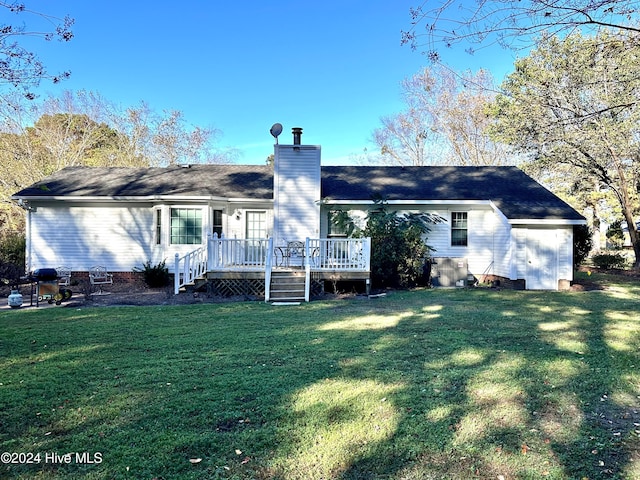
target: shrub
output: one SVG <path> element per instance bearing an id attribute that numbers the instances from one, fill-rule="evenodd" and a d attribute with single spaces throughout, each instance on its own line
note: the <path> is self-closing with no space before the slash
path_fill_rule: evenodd
<path id="1" fill-rule="evenodd" d="M 5 234 L 0 239 L 0 281 L 4 284 L 17 284 L 19 277 L 25 273 L 25 235 L 17 233 Z"/>
<path id="2" fill-rule="evenodd" d="M 595 267 L 602 269 L 624 269 L 627 265 L 627 260 L 625 256 L 619 253 L 605 253 L 603 254 L 597 254 L 592 257 L 592 261 Z"/>
<path id="3" fill-rule="evenodd" d="M 10 233 L 0 237 L 0 261 L 6 263 L 10 263 L 22 268 L 24 271 L 25 261 L 25 252 L 26 240 L 24 234 L 14 233 Z"/>
<path id="4" fill-rule="evenodd" d="M 429 225 L 441 222 L 441 217 L 426 213 L 400 214 L 396 212 L 387 210 L 385 202 L 381 200 L 376 200 L 376 207 L 368 212 L 366 226 L 361 233 L 364 237 L 371 237 L 371 276 L 372 284 L 376 287 L 398 287 L 405 288 L 417 285 L 423 275 L 423 267 L 432 250 L 425 242 L 424 237 L 430 230 Z"/>
<path id="5" fill-rule="evenodd" d="M 142 273 L 146 285 L 151 288 L 158 288 L 166 286 L 169 284 L 170 278 L 169 272 L 166 266 L 165 259 L 156 265 L 151 265 L 151 261 L 148 261 L 143 264 L 143 268 L 134 268 L 133 271 Z"/>

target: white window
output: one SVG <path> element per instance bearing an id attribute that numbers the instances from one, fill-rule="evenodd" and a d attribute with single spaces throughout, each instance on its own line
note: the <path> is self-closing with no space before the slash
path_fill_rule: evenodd
<path id="1" fill-rule="evenodd" d="M 451 212 L 451 246 L 468 246 L 468 216 L 467 212 Z"/>
<path id="2" fill-rule="evenodd" d="M 267 225 L 266 212 L 262 211 L 246 211 L 246 229 L 247 239 L 265 239 L 267 236 Z"/>
<path id="3" fill-rule="evenodd" d="M 171 208 L 170 213 L 170 244 L 202 244 L 202 208 Z"/>

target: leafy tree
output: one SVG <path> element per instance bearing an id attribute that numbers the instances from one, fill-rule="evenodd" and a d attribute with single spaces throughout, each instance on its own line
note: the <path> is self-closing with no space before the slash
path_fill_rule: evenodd
<path id="1" fill-rule="evenodd" d="M 410 9 L 411 27 L 402 33 L 402 43 L 411 45 L 414 49 L 425 47 L 430 58 L 437 62 L 441 59 L 440 47 L 448 48 L 460 43 L 467 44 L 467 52 L 472 53 L 477 49 L 496 44 L 515 49 L 532 46 L 535 38 L 543 34 L 560 37 L 578 31 L 597 33 L 604 28 L 620 32 L 640 32 L 637 19 L 639 6 L 636 0 L 480 0 L 473 2 L 450 0 L 441 0 L 434 2 L 426 2 L 421 6 Z"/>
<path id="2" fill-rule="evenodd" d="M 606 237 L 609 242 L 613 244 L 614 248 L 621 248 L 624 242 L 624 233 L 622 227 L 622 220 L 617 220 L 609 226 L 606 233 Z"/>
<path id="3" fill-rule="evenodd" d="M 402 94 L 407 108 L 403 112 L 382 118 L 382 126 L 374 131 L 373 140 L 380 153 L 382 163 L 421 166 L 432 164 L 471 165 L 492 165 L 513 163 L 513 158 L 504 146 L 492 141 L 486 132 L 491 120 L 486 111 L 488 105 L 494 98 L 493 79 L 487 71 L 460 74 L 443 67 L 431 67 L 423 70 L 402 82 Z"/>
<path id="4" fill-rule="evenodd" d="M 593 39 L 574 34 L 562 40 L 554 37 L 545 37 L 529 56 L 516 62 L 515 72 L 508 76 L 502 86 L 505 93 L 496 99 L 494 113 L 497 121 L 493 131 L 497 138 L 512 145 L 528 157 L 539 169 L 552 172 L 572 171 L 572 180 L 579 176 L 615 196 L 623 217 L 630 226 L 629 232 L 636 259 L 635 266 L 640 266 L 640 237 L 634 218 L 640 211 L 638 196 L 640 153 L 640 109 L 638 103 L 640 80 L 637 74 L 637 63 L 640 52 L 636 34 L 615 35 L 602 33 Z"/>
<path id="5" fill-rule="evenodd" d="M 48 41 L 55 39 L 64 42 L 70 41 L 73 37 L 72 27 L 74 20 L 68 16 L 60 18 L 47 14 L 30 10 L 25 4 L 15 1 L 0 1 L 0 12 L 4 11 L 3 20 L 12 19 L 16 22 L 7 23 L 3 21 L 0 25 L 0 84 L 4 83 L 17 87 L 23 87 L 28 98 L 34 98 L 33 94 L 29 92 L 29 88 L 38 85 L 41 79 L 49 79 L 56 83 L 69 76 L 69 71 L 56 74 L 49 74 L 37 55 L 31 49 L 26 40 L 34 37 L 38 37 Z M 26 27 L 25 20 L 30 20 L 30 28 Z"/>
<path id="6" fill-rule="evenodd" d="M 382 199 L 376 199 L 374 207 L 367 214 L 365 227 L 361 229 L 357 228 L 356 223 L 346 212 L 338 212 L 334 219 L 349 235 L 371 238 L 371 278 L 373 286 L 378 288 L 393 287 L 399 287 L 403 288 L 415 286 L 421 279 L 425 262 L 433 249 L 425 243 L 425 237 L 430 230 L 431 225 L 445 221 L 440 216 L 429 213 L 402 213 L 388 210 L 386 202 Z"/>

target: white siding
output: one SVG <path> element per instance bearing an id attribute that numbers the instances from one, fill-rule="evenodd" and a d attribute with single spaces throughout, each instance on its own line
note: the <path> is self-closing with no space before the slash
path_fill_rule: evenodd
<path id="1" fill-rule="evenodd" d="M 494 214 L 495 218 L 494 239 L 494 270 L 492 274 L 506 278 L 511 278 L 511 266 L 513 262 L 514 251 L 513 250 L 513 244 L 511 238 L 511 234 L 512 230 L 507 218 L 500 212 L 495 210 Z"/>
<path id="2" fill-rule="evenodd" d="M 112 271 L 128 271 L 148 260 L 154 262 L 161 261 L 155 248 L 153 226 L 153 208 L 113 207 L 96 205 L 91 207 L 39 206 L 31 216 L 31 269 L 66 265 L 77 271 L 85 271 L 94 265 L 103 265 Z"/>
<path id="3" fill-rule="evenodd" d="M 290 241 L 303 240 L 307 237 L 315 238 L 319 235 L 320 217 L 320 147 L 303 145 L 299 146 L 281 145 L 275 145 L 274 201 L 274 237 L 276 245 L 280 245 Z"/>
<path id="4" fill-rule="evenodd" d="M 512 240 L 515 246 L 514 248 L 515 252 L 514 258 L 514 262 L 512 266 L 512 270 L 511 279 L 526 279 L 527 263 L 526 245 L 527 243 L 527 230 L 523 228 L 513 228 Z"/>
<path id="5" fill-rule="evenodd" d="M 389 208 L 394 210 L 415 212 L 420 210 L 441 216 L 446 222 L 429 226 L 431 230 L 427 235 L 426 243 L 434 249 L 433 257 L 467 258 L 469 268 L 469 272 L 477 276 L 485 274 L 493 274 L 508 277 L 510 264 L 511 251 L 510 226 L 504 216 L 499 212 L 494 211 L 490 206 L 450 205 L 440 206 L 436 209 L 432 207 L 424 207 L 420 209 L 414 206 L 405 208 L 394 205 Z M 451 246 L 451 215 L 452 211 L 468 213 L 468 246 Z M 349 205 L 329 205 L 323 211 L 323 230 L 322 235 L 326 235 L 326 217 L 329 210 L 341 209 L 350 211 L 352 216 L 364 217 L 366 213 L 361 206 Z"/>
<path id="6" fill-rule="evenodd" d="M 246 238 L 247 228 L 247 211 L 262 212 L 266 212 L 267 228 L 267 234 L 269 237 L 273 236 L 273 208 L 269 205 L 239 203 L 239 202 L 230 205 L 228 209 L 228 214 L 223 214 L 223 232 L 226 238 L 233 238 L 242 239 Z"/>
<path id="7" fill-rule="evenodd" d="M 569 226 L 558 230 L 559 255 L 558 264 L 558 278 L 571 281 L 573 280 L 573 227 Z"/>
<path id="8" fill-rule="evenodd" d="M 508 226 L 500 220 L 495 212 L 491 208 L 479 209 L 474 209 L 464 206 L 449 206 L 447 210 L 436 212 L 441 216 L 445 218 L 448 222 L 434 226 L 428 237 L 427 243 L 436 249 L 434 256 L 438 257 L 467 258 L 469 271 L 476 276 L 486 274 L 496 274 L 503 269 L 503 261 L 507 246 L 504 241 Z M 468 242 L 467 246 L 451 246 L 451 213 L 455 212 L 467 212 Z"/>

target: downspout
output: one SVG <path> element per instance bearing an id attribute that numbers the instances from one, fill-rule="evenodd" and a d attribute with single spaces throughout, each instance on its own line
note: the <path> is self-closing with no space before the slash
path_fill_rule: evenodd
<path id="1" fill-rule="evenodd" d="M 25 270 L 25 274 L 29 274 L 32 270 L 32 242 L 31 238 L 32 224 L 32 209 L 27 207 L 26 237 L 25 239 L 26 243 L 26 255 Z"/>

